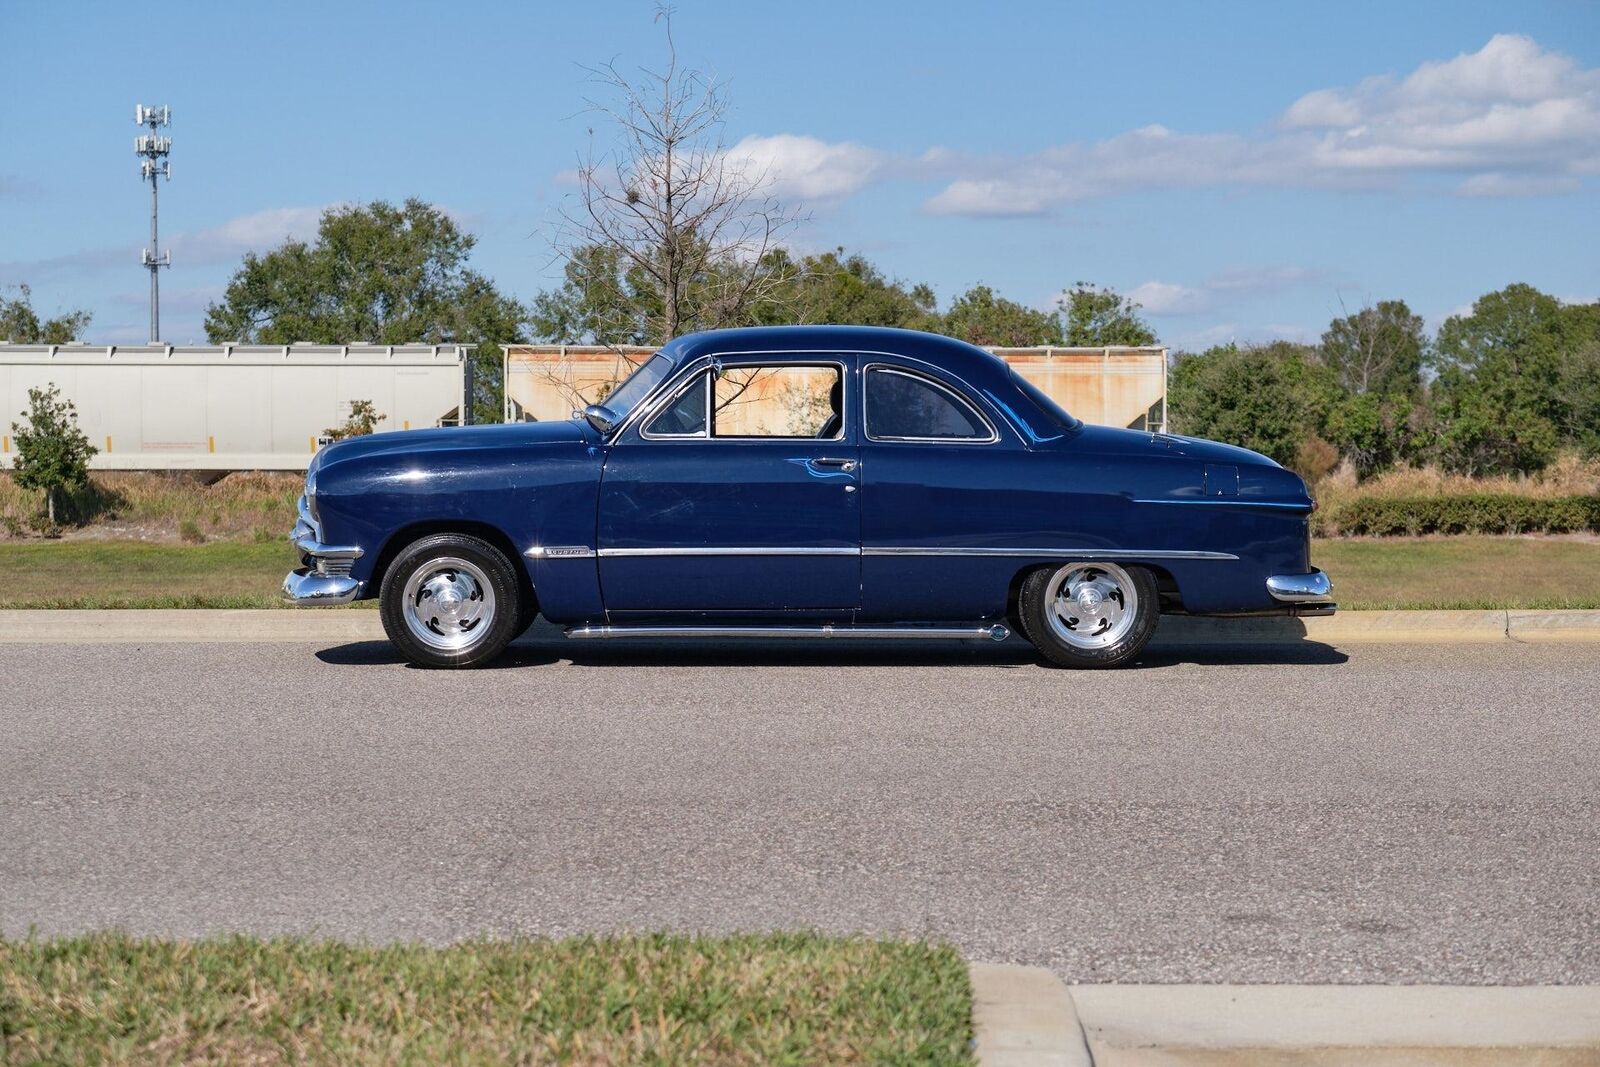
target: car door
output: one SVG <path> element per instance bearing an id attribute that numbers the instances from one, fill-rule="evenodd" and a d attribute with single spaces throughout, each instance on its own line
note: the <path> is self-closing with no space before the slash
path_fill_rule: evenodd
<path id="1" fill-rule="evenodd" d="M 890 357 L 863 357 L 860 392 L 863 402 L 861 441 L 863 529 L 862 620 L 974 620 L 1004 609 L 1004 597 L 1015 563 L 995 553 L 1010 545 L 1037 542 L 1039 496 L 1016 485 L 1022 446 L 1016 435 L 961 382 L 926 365 Z"/>
<path id="2" fill-rule="evenodd" d="M 854 388 L 855 357 L 830 353 L 718 358 L 690 368 L 608 448 L 599 495 L 598 548 L 602 593 L 608 613 L 706 612 L 763 615 L 789 611 L 842 615 L 857 610 L 860 592 L 859 458 L 854 420 L 848 416 Z"/>

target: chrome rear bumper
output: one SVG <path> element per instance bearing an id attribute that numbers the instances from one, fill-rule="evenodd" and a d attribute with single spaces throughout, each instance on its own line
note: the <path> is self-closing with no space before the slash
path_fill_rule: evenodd
<path id="1" fill-rule="evenodd" d="M 304 565 L 287 575 L 283 584 L 283 592 L 286 599 L 298 605 L 323 606 L 346 604 L 358 598 L 364 584 L 350 576 L 353 563 L 363 555 L 363 550 L 356 546 L 322 545 L 303 496 L 299 502 L 299 518 L 290 537 L 291 542 L 300 553 Z"/>
<path id="2" fill-rule="evenodd" d="M 1269 576 L 1266 581 L 1267 592 L 1277 601 L 1296 606 L 1301 614 L 1332 614 L 1335 606 L 1331 596 L 1331 582 L 1325 572 L 1317 569 L 1306 574 Z M 1304 609 L 1320 609 L 1314 611 Z"/>

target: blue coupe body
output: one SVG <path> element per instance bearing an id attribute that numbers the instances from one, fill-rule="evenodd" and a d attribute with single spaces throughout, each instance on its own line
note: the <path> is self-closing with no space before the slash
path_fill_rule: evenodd
<path id="1" fill-rule="evenodd" d="M 1160 611 L 1215 615 L 1330 611 L 1325 580 L 1309 563 L 1308 517 L 1314 505 L 1301 478 L 1267 458 L 1243 448 L 1164 434 L 1086 425 L 1063 412 L 994 355 L 953 339 L 900 330 L 845 327 L 781 327 L 712 332 L 674 339 L 585 419 L 377 434 L 333 444 L 314 457 L 296 540 L 306 558 L 285 585 L 292 599 L 339 603 L 377 595 L 387 568 L 405 546 L 436 532 L 468 533 L 497 547 L 512 562 L 546 619 L 573 627 L 701 621 L 851 625 L 1003 622 L 1013 617 L 1020 575 L 1067 560 L 1105 561 L 1148 569 L 1159 582 Z M 784 425 L 752 424 L 749 405 L 758 394 L 787 405 Z"/>

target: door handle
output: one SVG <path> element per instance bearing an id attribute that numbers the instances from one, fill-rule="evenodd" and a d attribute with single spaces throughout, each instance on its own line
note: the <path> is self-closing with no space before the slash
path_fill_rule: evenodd
<path id="1" fill-rule="evenodd" d="M 830 457 L 817 457 L 810 461 L 813 466 L 822 467 L 836 467 L 846 472 L 854 471 L 856 464 L 854 459 Z"/>

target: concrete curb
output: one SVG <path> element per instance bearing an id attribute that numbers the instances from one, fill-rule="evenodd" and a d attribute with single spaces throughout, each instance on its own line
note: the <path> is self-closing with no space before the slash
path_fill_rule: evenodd
<path id="1" fill-rule="evenodd" d="M 1279 617 L 1228 619 L 1170 616 L 1162 618 L 1154 640 L 1175 645 L 1192 644 L 1291 643 L 1311 641 L 1329 644 L 1435 642 L 1458 644 L 1509 640 L 1534 641 L 1600 641 L 1600 611 L 1578 610 L 1472 610 L 1464 611 L 1418 610 L 1414 611 L 1342 611 L 1333 616 L 1300 618 Z"/>
<path id="2" fill-rule="evenodd" d="M 1600 640 L 1600 611 L 1569 610 L 1565 611 L 1508 611 L 1508 634 L 1512 639 L 1522 641 L 1551 641 Z"/>
<path id="3" fill-rule="evenodd" d="M 1308 641 L 1330 644 L 1433 642 L 1454 644 L 1511 640 L 1535 642 L 1600 641 L 1600 610 L 1498 611 L 1378 611 L 1342 612 L 1332 617 L 1215 619 L 1172 616 L 1162 618 L 1154 640 L 1159 645 L 1293 644 Z M 188 609 L 112 610 L 0 610 L 0 643 L 116 643 L 343 642 L 385 639 L 376 610 L 349 609 L 298 610 L 284 609 L 224 610 Z"/>
<path id="4" fill-rule="evenodd" d="M 968 969 L 973 992 L 973 1015 L 977 1061 L 984 1067 L 1093 1067 L 1074 1004 L 1065 985 L 1047 968 L 973 963 Z"/>
<path id="5" fill-rule="evenodd" d="M 1600 1064 L 1600 986 L 1532 987 L 1169 985 L 1089 985 L 1068 987 L 1040 968 L 972 965 L 977 1055 L 981 1067 L 1034 1067 L 1046 1064 L 1092 1064 L 1098 1067 L 1257 1064 L 1341 1067 L 1376 1064 L 1449 1065 L 1511 1062 L 1559 1067 Z"/>
<path id="6" fill-rule="evenodd" d="M 367 609 L 299 611 L 284 609 L 220 610 L 200 609 L 153 609 L 141 610 L 0 610 L 0 643 L 95 644 L 122 643 L 225 643 L 342 642 L 386 639 L 378 613 Z"/>

